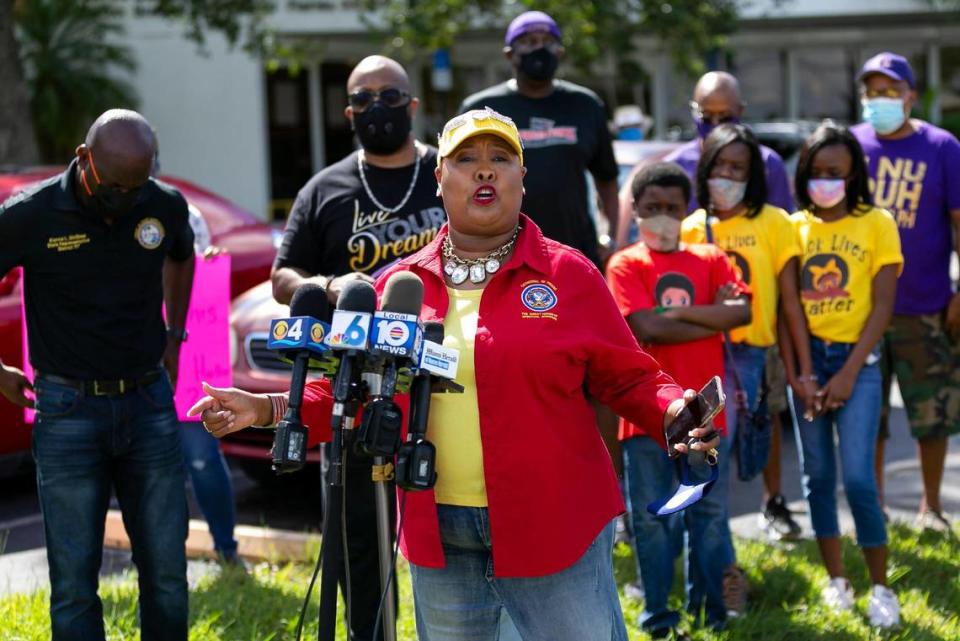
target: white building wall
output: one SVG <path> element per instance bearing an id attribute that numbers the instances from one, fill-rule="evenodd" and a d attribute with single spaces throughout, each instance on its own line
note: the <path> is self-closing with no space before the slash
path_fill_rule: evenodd
<path id="1" fill-rule="evenodd" d="M 190 180 L 236 203 L 261 218 L 266 218 L 269 195 L 269 160 L 266 129 L 263 64 L 240 50 L 229 50 L 223 37 L 211 36 L 206 46 L 210 56 L 201 55 L 194 43 L 186 40 L 177 26 L 160 20 L 138 17 L 127 21 L 127 41 L 137 58 L 138 70 L 132 82 L 139 95 L 141 111 L 158 131 L 162 172 Z"/>

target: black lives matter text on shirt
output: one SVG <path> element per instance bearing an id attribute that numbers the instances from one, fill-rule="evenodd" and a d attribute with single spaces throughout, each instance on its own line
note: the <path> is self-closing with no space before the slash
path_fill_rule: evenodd
<path id="1" fill-rule="evenodd" d="M 421 249 L 433 239 L 446 219 L 441 200 L 436 194 L 437 184 L 434 175 L 437 157 L 435 148 L 426 147 L 422 156 L 416 185 L 406 205 L 394 214 L 384 211 L 370 199 L 361 181 L 355 152 L 320 172 L 309 181 L 299 193 L 290 214 L 274 267 L 297 267 L 311 274 L 340 275 L 351 272 L 374 273 L 395 261 Z M 393 208 L 402 201 L 413 176 L 413 166 L 385 169 L 364 164 L 364 173 L 374 196 L 384 207 Z"/>
<path id="2" fill-rule="evenodd" d="M 598 263 L 596 230 L 589 212 L 588 191 L 585 172 L 590 171 L 597 181 L 615 180 L 618 174 L 604 108 L 598 96 L 586 88 L 557 79 L 554 92 L 544 98 L 529 98 L 518 93 L 515 81 L 509 81 L 468 97 L 461 106 L 461 111 L 489 107 L 513 119 L 517 125 L 524 144 L 524 155 L 527 173 L 524 179 L 526 194 L 523 200 L 523 211 L 540 226 L 545 236 L 579 249 L 593 261 Z"/>
<path id="3" fill-rule="evenodd" d="M 163 301 L 162 272 L 166 257 L 179 261 L 193 258 L 193 233 L 188 222 L 188 205 L 176 189 L 151 179 L 142 189 L 132 212 L 110 224 L 81 208 L 74 193 L 75 160 L 65 172 L 0 205 L 0 275 L 19 265 L 24 271 L 25 304 L 31 365 L 39 372 L 83 380 L 137 377 L 158 367 L 166 345 L 165 324 L 161 313 Z"/>

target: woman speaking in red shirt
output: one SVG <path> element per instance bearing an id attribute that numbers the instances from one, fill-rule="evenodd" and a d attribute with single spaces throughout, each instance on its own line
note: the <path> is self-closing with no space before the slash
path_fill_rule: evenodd
<path id="1" fill-rule="evenodd" d="M 506 609 L 524 639 L 603 641 L 627 639 L 612 569 L 613 520 L 624 508 L 613 467 L 598 430 L 586 392 L 637 424 L 650 425 L 649 415 L 659 415 L 667 425 L 696 393 L 680 389 L 637 344 L 595 266 L 579 252 L 544 237 L 538 227 L 519 211 L 523 194 L 523 147 L 513 121 L 487 109 L 468 112 L 447 122 L 440 139 L 436 175 L 449 221 L 431 244 L 387 270 L 378 281 L 378 291 L 392 273 L 403 270 L 415 273 L 425 283 L 421 320 L 444 322 L 444 346 L 460 349 L 459 381 L 466 393 L 434 396 L 427 435 L 437 448 L 437 484 L 433 490 L 407 493 L 400 545 L 411 566 L 418 636 L 421 641 L 496 640 L 501 609 Z M 240 391 L 212 389 L 193 409 L 217 437 L 250 425 L 269 425 L 275 420 L 269 398 Z M 305 395 L 304 423 L 321 428 L 329 423 L 330 401 L 325 384 L 311 382 Z M 692 446 L 704 452 L 718 444 L 715 438 Z M 662 429 L 649 434 L 665 445 Z M 693 430 L 694 437 L 706 436 L 710 429 Z"/>

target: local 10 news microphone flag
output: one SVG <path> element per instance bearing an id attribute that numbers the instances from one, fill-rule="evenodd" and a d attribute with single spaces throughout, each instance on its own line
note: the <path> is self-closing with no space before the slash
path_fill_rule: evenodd
<path id="1" fill-rule="evenodd" d="M 403 421 L 402 411 L 393 398 L 397 390 L 401 369 L 407 371 L 416 366 L 421 347 L 423 330 L 419 318 L 423 300 L 424 288 L 420 278 L 411 272 L 396 272 L 387 279 L 381 299 L 381 309 L 374 313 L 371 330 L 372 334 L 370 348 L 362 377 L 371 400 L 365 406 L 357 443 L 359 450 L 366 455 L 389 457 L 395 455 L 400 444 Z"/>
<path id="2" fill-rule="evenodd" d="M 290 317 L 272 320 L 267 348 L 279 351 L 283 359 L 293 363 L 288 408 L 283 418 L 278 423 L 272 450 L 273 470 L 278 473 L 291 472 L 302 468 L 306 461 L 307 428 L 303 425 L 300 413 L 308 369 L 316 369 L 329 375 L 335 372 L 335 362 L 329 358 L 330 349 L 324 342 L 330 331 L 330 326 L 327 322 L 331 312 L 326 292 L 320 285 L 307 283 L 297 288 L 290 302 Z"/>

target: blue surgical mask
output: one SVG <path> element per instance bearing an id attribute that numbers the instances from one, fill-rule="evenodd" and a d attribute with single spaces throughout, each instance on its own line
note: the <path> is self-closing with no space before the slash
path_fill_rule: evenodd
<path id="1" fill-rule="evenodd" d="M 878 134 L 883 135 L 891 134 L 900 129 L 906 119 L 903 98 L 896 98 L 878 97 L 862 100 L 862 107 L 863 119 L 871 125 Z"/>

